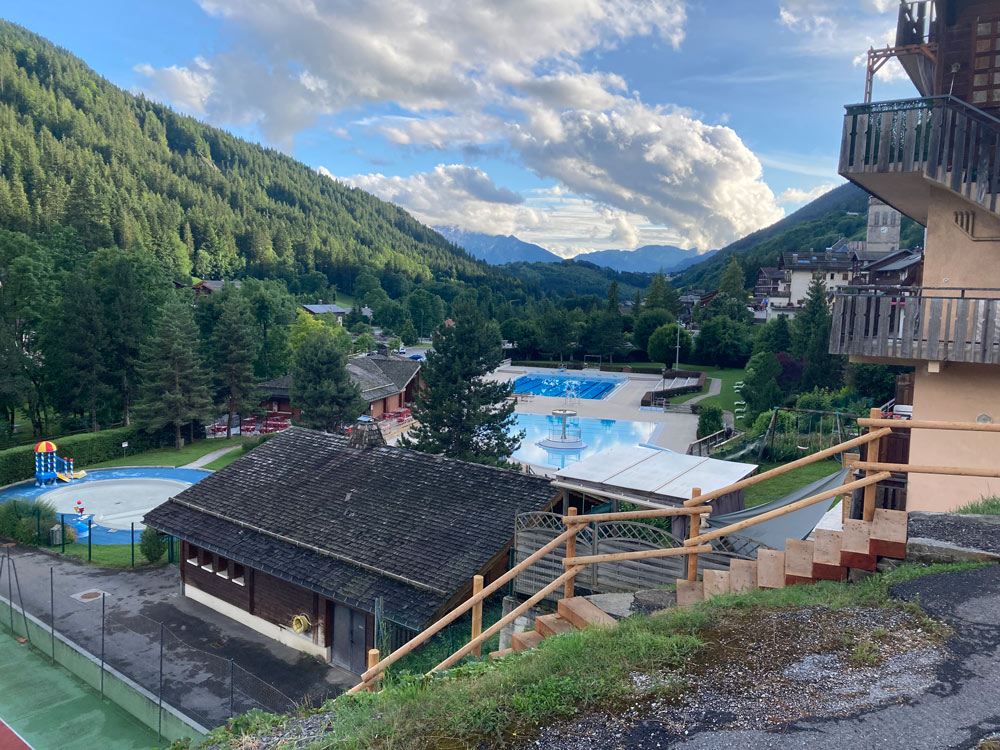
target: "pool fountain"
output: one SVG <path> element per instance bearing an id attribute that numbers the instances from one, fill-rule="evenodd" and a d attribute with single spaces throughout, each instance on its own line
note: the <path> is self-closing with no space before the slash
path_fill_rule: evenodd
<path id="1" fill-rule="evenodd" d="M 569 419 L 577 416 L 577 411 L 570 409 L 560 408 L 552 410 L 552 415 L 558 419 L 560 424 L 550 429 L 548 437 L 536 442 L 537 445 L 548 450 L 579 451 L 587 447 L 582 438 L 581 429 L 578 424 L 568 424 Z"/>

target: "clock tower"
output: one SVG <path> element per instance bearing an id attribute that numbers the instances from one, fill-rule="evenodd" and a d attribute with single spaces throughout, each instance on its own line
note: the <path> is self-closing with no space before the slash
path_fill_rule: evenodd
<path id="1" fill-rule="evenodd" d="M 866 243 L 866 250 L 868 254 L 883 253 L 887 254 L 899 249 L 901 214 L 897 211 L 877 198 L 872 196 L 869 201 L 868 219 Z"/>

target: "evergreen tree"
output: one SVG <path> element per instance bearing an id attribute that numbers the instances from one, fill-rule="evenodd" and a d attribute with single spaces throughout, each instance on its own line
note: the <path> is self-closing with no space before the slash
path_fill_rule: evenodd
<path id="1" fill-rule="evenodd" d="M 178 450 L 184 446 L 180 431 L 184 425 L 205 418 L 212 406 L 207 377 L 200 357 L 198 331 L 190 305 L 178 295 L 172 295 L 161 310 L 148 341 L 142 348 L 142 362 L 139 370 L 142 380 L 135 409 L 136 420 L 146 431 L 154 432 L 170 425 L 174 430 L 175 445 Z"/>
<path id="2" fill-rule="evenodd" d="M 700 363 L 725 367 L 743 367 L 749 357 L 752 344 L 749 327 L 744 323 L 732 320 L 724 316 L 716 316 L 703 325 L 695 341 L 695 356 Z"/>
<path id="3" fill-rule="evenodd" d="M 345 424 L 353 422 L 366 408 L 365 402 L 360 396 L 360 391 L 351 379 L 346 366 L 346 360 L 336 341 L 331 329 L 324 327 L 311 330 L 295 352 L 290 400 L 301 412 L 300 421 L 307 426 L 327 432 L 339 431 Z"/>
<path id="4" fill-rule="evenodd" d="M 643 309 L 648 310 L 660 309 L 667 310 L 669 301 L 667 292 L 668 286 L 662 272 L 657 272 L 653 277 L 646 291 L 646 296 L 644 302 Z"/>
<path id="5" fill-rule="evenodd" d="M 778 378 L 782 373 L 781 367 L 775 355 L 769 352 L 761 352 L 752 356 L 747 364 L 744 379 L 745 386 L 742 391 L 743 396 L 747 403 L 748 418 L 746 423 L 751 423 L 759 414 L 781 404 L 782 398 L 782 393 L 778 383 Z"/>
<path id="6" fill-rule="evenodd" d="M 745 286 L 745 276 L 743 270 L 736 257 L 732 255 L 721 279 L 718 291 L 719 295 L 731 298 L 739 301 L 745 305 L 747 297 Z"/>
<path id="7" fill-rule="evenodd" d="M 826 291 L 821 275 L 816 274 L 810 285 L 803 311 L 797 315 L 794 324 L 793 346 L 804 361 L 801 382 L 801 389 L 806 392 L 816 388 L 835 388 L 840 385 L 842 378 L 842 363 L 841 359 L 829 353 L 829 341 L 832 319 L 826 296 Z"/>
<path id="8" fill-rule="evenodd" d="M 618 284 L 617 280 L 613 280 L 610 284 L 607 295 L 608 300 L 607 307 L 607 313 L 614 315 L 620 315 L 620 308 Z"/>
<path id="9" fill-rule="evenodd" d="M 773 354 L 790 351 L 791 345 L 791 330 L 786 316 L 781 315 L 758 328 L 753 347 L 754 354 L 761 352 L 767 352 Z"/>
<path id="10" fill-rule="evenodd" d="M 212 335 L 211 341 L 214 364 L 214 376 L 217 384 L 216 399 L 227 412 L 227 438 L 232 436 L 233 417 L 255 407 L 258 403 L 253 367 L 259 347 L 252 321 L 242 298 L 236 295 L 229 295 Z"/>
<path id="11" fill-rule="evenodd" d="M 487 381 L 485 376 L 499 366 L 502 358 L 501 340 L 498 324 L 488 320 L 473 305 L 461 305 L 454 310 L 455 326 L 440 328 L 433 338 L 433 348 L 428 353 L 422 372 L 425 387 L 417 392 L 414 413 L 418 425 L 401 438 L 400 445 L 464 460 L 495 465 L 503 465 L 520 444 L 523 433 L 510 434 L 515 424 L 514 404 L 507 399 L 513 391 L 513 384 Z"/>

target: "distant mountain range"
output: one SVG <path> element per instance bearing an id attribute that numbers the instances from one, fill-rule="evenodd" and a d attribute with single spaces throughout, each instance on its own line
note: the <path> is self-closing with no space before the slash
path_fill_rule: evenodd
<path id="1" fill-rule="evenodd" d="M 456 227 L 435 226 L 434 229 L 452 243 L 462 248 L 471 255 L 492 265 L 500 265 L 516 262 L 561 262 L 562 258 L 537 245 L 520 240 L 514 236 L 492 235 L 462 230 Z"/>
<path id="2" fill-rule="evenodd" d="M 623 272 L 654 273 L 661 270 L 668 273 L 679 272 L 712 256 L 715 251 L 699 255 L 695 249 L 688 250 L 668 245 L 649 245 L 630 250 L 601 250 L 578 255 L 573 259 L 584 261 Z M 501 265 L 509 263 L 560 262 L 562 258 L 538 245 L 523 241 L 514 236 L 493 235 L 463 230 L 456 227 L 437 226 L 433 228 L 447 239 L 465 250 L 471 255 L 492 265 Z"/>

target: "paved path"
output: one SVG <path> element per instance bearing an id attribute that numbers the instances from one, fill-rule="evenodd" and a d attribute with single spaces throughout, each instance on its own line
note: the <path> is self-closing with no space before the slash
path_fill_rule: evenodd
<path id="1" fill-rule="evenodd" d="M 980 740 L 1000 730 L 1000 566 L 995 565 L 962 573 L 931 575 L 893 586 L 892 595 L 905 600 L 916 600 L 931 615 L 950 624 L 956 631 L 948 646 L 950 655 L 937 670 L 937 683 L 925 692 L 909 697 L 905 703 L 896 703 L 843 717 L 802 720 L 767 732 L 709 731 L 672 746 L 686 750 L 728 748 L 779 748 L 783 750 L 813 750 L 817 748 L 907 748 L 974 748 Z M 639 738 L 623 747 L 645 748 L 657 746 Z"/>
<path id="2" fill-rule="evenodd" d="M 242 447 L 239 443 L 235 445 L 231 445 L 212 451 L 193 461 L 179 468 L 196 469 L 201 468 L 215 460 L 229 453 Z"/>
<path id="3" fill-rule="evenodd" d="M 685 402 L 683 403 L 691 405 L 713 396 L 721 394 L 722 384 L 722 380 L 717 378 L 710 378 L 709 391 Z"/>

